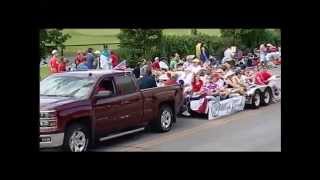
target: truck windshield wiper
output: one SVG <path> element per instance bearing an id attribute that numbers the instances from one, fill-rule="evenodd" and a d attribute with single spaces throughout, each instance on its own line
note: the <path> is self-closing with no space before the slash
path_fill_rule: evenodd
<path id="1" fill-rule="evenodd" d="M 72 96 L 62 95 L 56 95 L 44 94 L 40 94 L 40 96 L 44 96 L 55 97 L 70 97 Z"/>

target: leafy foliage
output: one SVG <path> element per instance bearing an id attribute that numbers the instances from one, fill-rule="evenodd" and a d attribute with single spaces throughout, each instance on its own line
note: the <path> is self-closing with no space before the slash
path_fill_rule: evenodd
<path id="1" fill-rule="evenodd" d="M 45 58 L 50 52 L 50 50 L 55 49 L 64 49 L 65 47 L 64 42 L 69 38 L 71 38 L 72 37 L 68 34 L 63 34 L 61 30 L 55 29 L 45 30 L 47 29 L 41 29 L 40 32 L 40 54 L 41 58 Z"/>

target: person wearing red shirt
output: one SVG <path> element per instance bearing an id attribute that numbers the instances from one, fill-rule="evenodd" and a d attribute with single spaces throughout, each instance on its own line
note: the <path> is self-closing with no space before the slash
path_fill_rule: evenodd
<path id="1" fill-rule="evenodd" d="M 153 62 L 151 66 L 153 70 L 160 70 L 159 58 L 157 57 L 156 57 L 154 62 Z"/>
<path id="2" fill-rule="evenodd" d="M 255 84 L 262 85 L 267 85 L 269 81 L 268 80 L 272 75 L 269 71 L 265 70 L 263 70 L 258 72 L 257 71 L 255 78 Z"/>
<path id="3" fill-rule="evenodd" d="M 112 66 L 113 67 L 117 66 L 119 62 L 119 58 L 118 57 L 115 53 L 116 52 L 111 51 Z"/>
<path id="4" fill-rule="evenodd" d="M 170 80 L 165 81 L 164 84 L 164 85 L 168 86 L 169 85 L 177 85 L 177 81 L 176 83 L 177 80 L 176 75 L 172 75 L 169 73 L 167 73 L 167 75 L 169 79 Z"/>
<path id="5" fill-rule="evenodd" d="M 59 65 L 57 55 L 58 57 L 58 52 L 57 50 L 53 50 L 52 53 L 52 58 L 50 60 L 50 72 L 53 73 L 57 73 L 58 71 L 58 67 Z"/>
<path id="6" fill-rule="evenodd" d="M 56 72 L 65 72 L 66 70 L 66 60 L 63 56 L 58 64 L 58 71 Z"/>
<path id="7" fill-rule="evenodd" d="M 193 80 L 191 84 L 192 86 L 192 92 L 196 93 L 200 92 L 201 89 L 203 85 L 203 81 L 200 79 L 199 75 L 195 75 Z"/>
<path id="8" fill-rule="evenodd" d="M 84 58 L 83 53 L 80 51 L 78 51 L 76 57 L 75 56 L 75 61 L 76 67 L 81 63 L 83 62 Z"/>

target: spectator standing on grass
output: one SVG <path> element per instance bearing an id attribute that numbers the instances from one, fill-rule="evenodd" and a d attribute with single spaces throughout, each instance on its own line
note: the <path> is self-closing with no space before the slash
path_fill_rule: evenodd
<path id="1" fill-rule="evenodd" d="M 201 49 L 202 43 L 199 41 L 196 46 L 195 49 L 196 53 L 196 57 L 199 59 L 200 59 L 201 51 Z"/>
<path id="2" fill-rule="evenodd" d="M 113 67 L 117 66 L 119 63 L 119 58 L 115 52 L 114 51 L 110 51 L 111 56 L 111 60 L 112 66 Z"/>
<path id="3" fill-rule="evenodd" d="M 80 71 L 89 70 L 89 68 L 88 68 L 86 60 L 83 61 L 78 65 L 77 70 Z"/>
<path id="4" fill-rule="evenodd" d="M 67 61 L 65 57 L 64 59 L 63 55 L 60 60 L 59 60 L 57 72 L 65 72 L 66 70 L 66 63 Z"/>
<path id="5" fill-rule="evenodd" d="M 108 49 L 104 49 L 101 54 L 100 59 L 101 68 L 104 69 L 110 69 L 112 68 L 111 61 L 109 56 L 110 56 L 109 50 Z"/>
<path id="6" fill-rule="evenodd" d="M 94 59 L 95 59 L 93 54 L 92 53 L 93 49 L 92 48 L 88 48 L 86 58 L 87 65 L 88 69 L 95 69 L 94 64 L 93 66 Z"/>
<path id="7" fill-rule="evenodd" d="M 74 63 L 76 64 L 76 68 L 82 61 L 83 63 L 84 56 L 83 58 L 83 53 L 79 50 L 78 49 L 77 55 L 76 55 Z"/>
<path id="8" fill-rule="evenodd" d="M 204 63 L 209 60 L 209 55 L 208 51 L 205 47 L 203 43 L 201 43 L 201 47 L 200 48 L 201 52 L 200 55 L 200 59 L 202 62 L 203 63 Z"/>
<path id="9" fill-rule="evenodd" d="M 50 60 L 50 72 L 53 73 L 57 73 L 58 71 L 59 61 L 57 57 L 58 57 L 58 52 L 57 50 L 53 50 L 52 52 L 52 56 Z"/>
<path id="10" fill-rule="evenodd" d="M 95 57 L 96 59 L 95 58 L 96 65 L 96 69 L 101 69 L 100 58 L 101 52 L 98 50 L 94 52 Z"/>

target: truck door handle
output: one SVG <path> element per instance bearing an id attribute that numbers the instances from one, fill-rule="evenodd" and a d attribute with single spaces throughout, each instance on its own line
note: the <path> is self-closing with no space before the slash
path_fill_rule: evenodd
<path id="1" fill-rule="evenodd" d="M 125 116 L 120 116 L 120 119 L 124 119 L 129 117 L 129 115 L 123 115 Z"/>
<path id="2" fill-rule="evenodd" d="M 129 104 L 131 102 L 127 100 L 124 101 L 122 101 L 121 104 Z"/>

